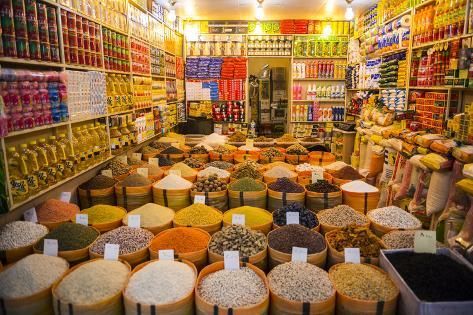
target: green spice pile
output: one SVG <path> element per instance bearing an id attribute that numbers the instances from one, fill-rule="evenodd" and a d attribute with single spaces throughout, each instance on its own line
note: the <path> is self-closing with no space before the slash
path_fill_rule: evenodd
<path id="1" fill-rule="evenodd" d="M 140 174 L 132 174 L 126 178 L 121 182 L 120 183 L 121 186 L 126 187 L 138 187 L 150 185 L 153 183 L 148 179 Z"/>
<path id="2" fill-rule="evenodd" d="M 170 146 L 160 152 L 160 154 L 180 154 L 184 153 L 183 151 L 173 146 Z"/>
<path id="3" fill-rule="evenodd" d="M 375 235 L 367 228 L 362 227 L 358 227 L 354 225 L 350 225 L 343 228 L 333 233 L 326 235 L 327 241 L 333 248 L 339 252 L 344 252 L 344 248 L 360 248 L 360 255 L 363 257 L 378 257 L 379 253 L 382 248 L 381 243 L 379 238 Z"/>
<path id="4" fill-rule="evenodd" d="M 338 186 L 331 184 L 324 180 L 318 180 L 317 182 L 306 185 L 305 188 L 309 191 L 320 193 L 326 193 L 337 192 L 341 190 Z"/>
<path id="5" fill-rule="evenodd" d="M 305 191 L 304 187 L 292 181 L 285 177 L 281 177 L 283 178 L 279 178 L 275 181 L 268 184 L 268 189 L 270 189 L 274 191 L 290 193 L 301 193 Z"/>
<path id="6" fill-rule="evenodd" d="M 119 244 L 119 255 L 123 255 L 135 252 L 148 246 L 149 243 L 154 236 L 150 231 L 144 229 L 138 228 L 133 228 L 126 226 L 122 226 L 118 228 L 105 233 L 100 236 L 97 240 L 90 248 L 91 252 L 101 255 L 103 255 L 105 248 L 105 244 Z"/>
<path id="7" fill-rule="evenodd" d="M 111 170 L 113 176 L 120 176 L 129 173 L 131 169 L 127 164 L 122 163 L 119 161 L 115 159 L 110 162 L 107 168 Z"/>
<path id="8" fill-rule="evenodd" d="M 317 266 L 303 262 L 289 262 L 287 263 L 281 264 L 272 269 L 268 276 L 269 286 L 272 292 L 279 296 L 292 301 L 307 303 L 321 302 L 326 300 L 335 293 L 327 272 Z"/>
<path id="9" fill-rule="evenodd" d="M 270 148 L 263 150 L 260 155 L 263 158 L 269 159 L 277 157 L 282 157 L 285 155 L 280 151 L 275 148 L 271 147 Z"/>
<path id="10" fill-rule="evenodd" d="M 14 221 L 0 227 L 0 251 L 4 251 L 32 245 L 48 233 L 48 230 L 45 226 L 31 222 L 25 221 Z"/>
<path id="11" fill-rule="evenodd" d="M 194 184 L 192 188 L 192 191 L 197 192 L 211 192 L 224 191 L 227 189 L 227 185 L 225 181 L 221 180 L 216 174 L 213 174 L 207 177 L 202 177 L 197 180 Z"/>
<path id="12" fill-rule="evenodd" d="M 208 150 L 203 146 L 194 146 L 190 151 L 189 153 L 192 154 L 208 154 Z"/>
<path id="13" fill-rule="evenodd" d="M 228 139 L 229 142 L 245 142 L 247 136 L 241 132 L 239 131 L 237 131 L 231 135 Z"/>
<path id="14" fill-rule="evenodd" d="M 120 220 L 125 216 L 126 212 L 124 209 L 118 207 L 107 205 L 95 205 L 95 206 L 85 209 L 79 213 L 88 215 L 88 221 L 89 225 L 107 223 L 116 221 Z"/>
<path id="15" fill-rule="evenodd" d="M 335 265 L 329 272 L 329 276 L 336 290 L 340 293 L 356 299 L 375 301 L 387 301 L 393 299 L 398 293 L 398 289 L 386 273 L 385 273 L 368 265 L 361 264 L 344 263 Z"/>
<path id="16" fill-rule="evenodd" d="M 223 215 L 221 212 L 209 206 L 202 204 L 196 203 L 192 205 L 180 210 L 175 214 L 174 221 L 177 224 L 183 226 L 200 226 L 216 224 L 222 221 Z"/>
<path id="17" fill-rule="evenodd" d="M 320 252 L 326 248 L 324 237 L 319 233 L 311 230 L 303 226 L 295 224 L 290 225 L 287 225 L 272 231 L 268 235 L 268 246 L 273 249 L 288 254 L 292 254 L 292 247 L 296 247 L 307 248 L 307 254 L 314 254 Z"/>
<path id="18" fill-rule="evenodd" d="M 341 228 L 352 224 L 361 225 L 365 225 L 369 223 L 368 219 L 362 214 L 356 211 L 352 208 L 346 205 L 340 205 L 333 208 L 323 210 L 318 212 L 317 216 L 321 224 L 324 224 L 339 227 Z"/>
<path id="19" fill-rule="evenodd" d="M 190 167 L 193 168 L 199 168 L 203 167 L 205 163 L 204 163 L 201 161 L 191 157 L 187 158 L 182 162 L 184 163 Z"/>
<path id="20" fill-rule="evenodd" d="M 239 251 L 240 258 L 252 256 L 262 251 L 266 248 L 266 236 L 261 232 L 252 230 L 244 226 L 238 225 L 232 225 L 223 228 L 222 230 L 213 234 L 209 247 L 209 251 L 223 256 L 224 251 Z"/>
<path id="21" fill-rule="evenodd" d="M 104 189 L 113 187 L 116 183 L 117 181 L 114 179 L 110 177 L 99 174 L 88 181 L 80 185 L 79 188 L 85 190 Z"/>
<path id="22" fill-rule="evenodd" d="M 261 179 L 263 178 L 262 174 L 258 171 L 259 168 L 257 163 L 248 161 L 243 163 L 242 163 L 236 167 L 235 171 L 232 173 L 231 177 L 237 179 L 243 178 L 244 177 L 248 177 L 256 179 Z"/>
<path id="23" fill-rule="evenodd" d="M 304 147 L 301 145 L 297 143 L 297 144 L 292 145 L 286 149 L 286 154 L 293 155 L 303 155 L 308 154 L 308 150 Z"/>
<path id="24" fill-rule="evenodd" d="M 151 142 L 149 146 L 153 148 L 158 150 L 162 150 L 167 148 L 171 146 L 171 144 L 170 143 L 160 142 L 158 140 L 154 140 L 156 141 Z"/>
<path id="25" fill-rule="evenodd" d="M 259 182 L 252 178 L 248 177 L 243 177 L 229 184 L 229 189 L 233 191 L 245 191 L 243 192 L 252 191 L 261 191 L 265 190 L 265 185 L 261 182 Z"/>
<path id="26" fill-rule="evenodd" d="M 64 259 L 57 257 L 38 254 L 33 254 L 25 257 L 9 267 L 0 272 L 0 299 L 4 300 L 21 298 L 31 296 L 50 287 L 65 274 L 69 267 L 68 263 Z"/>
<path id="27" fill-rule="evenodd" d="M 143 154 L 151 154 L 159 152 L 159 149 L 154 148 L 149 145 L 145 146 L 139 151 Z"/>
<path id="28" fill-rule="evenodd" d="M 212 161 L 214 162 L 207 163 L 204 167 L 204 168 L 213 167 L 218 168 L 223 170 L 227 170 L 233 168 L 234 165 L 231 163 L 223 161 Z"/>
<path id="29" fill-rule="evenodd" d="M 44 239 L 56 239 L 58 242 L 58 251 L 68 251 L 82 249 L 87 247 L 91 244 L 96 240 L 100 233 L 96 230 L 91 227 L 79 224 L 67 222 L 60 225 L 56 228 L 50 232 L 39 242 L 35 245 L 35 249 L 43 251 L 44 245 Z"/>

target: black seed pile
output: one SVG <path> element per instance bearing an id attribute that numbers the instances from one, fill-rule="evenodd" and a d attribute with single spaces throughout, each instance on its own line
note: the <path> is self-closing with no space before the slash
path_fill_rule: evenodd
<path id="1" fill-rule="evenodd" d="M 286 225 L 286 212 L 299 212 L 299 223 L 304 226 L 310 229 L 315 228 L 319 223 L 317 218 L 314 213 L 303 206 L 297 203 L 293 203 L 276 210 L 273 213 L 273 221 L 275 225 L 281 226 Z"/>
<path id="2" fill-rule="evenodd" d="M 307 248 L 308 254 L 312 254 L 320 252 L 326 248 L 324 238 L 319 232 L 312 231 L 305 227 L 300 225 L 291 224 L 272 231 L 268 236 L 268 244 L 271 248 L 284 253 L 292 254 L 292 247 L 296 247 Z"/>

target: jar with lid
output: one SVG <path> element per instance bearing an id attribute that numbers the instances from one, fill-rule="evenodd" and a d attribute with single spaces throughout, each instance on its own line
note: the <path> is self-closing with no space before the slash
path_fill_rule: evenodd
<path id="1" fill-rule="evenodd" d="M 130 132 L 127 127 L 126 124 L 126 122 L 124 122 L 120 128 L 120 130 L 119 130 L 122 136 L 121 139 L 122 148 L 124 149 L 130 145 L 130 140 L 129 138 Z"/>
<path id="2" fill-rule="evenodd" d="M 121 153 L 122 151 L 121 142 L 121 138 L 122 136 L 117 126 L 115 126 L 110 128 L 110 137 L 111 151 L 113 155 L 116 155 Z"/>
<path id="3" fill-rule="evenodd" d="M 130 133 L 129 135 L 130 145 L 133 145 L 137 144 L 136 131 L 135 122 L 132 121 L 127 124 L 127 127 Z"/>

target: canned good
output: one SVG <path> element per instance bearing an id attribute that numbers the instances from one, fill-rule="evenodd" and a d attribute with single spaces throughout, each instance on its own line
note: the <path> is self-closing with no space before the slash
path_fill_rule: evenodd
<path id="1" fill-rule="evenodd" d="M 40 47 L 41 59 L 45 61 L 49 61 L 51 60 L 50 45 L 47 43 L 40 42 Z"/>
<path id="2" fill-rule="evenodd" d="M 4 34 L 2 35 L 3 41 L 3 45 L 4 45 L 3 49 L 4 51 L 4 55 L 8 57 L 17 57 L 17 53 L 15 37 L 14 35 L 10 35 Z"/>
<path id="3" fill-rule="evenodd" d="M 68 30 L 67 28 L 63 28 L 62 30 L 63 38 L 63 45 L 65 46 L 69 46 L 69 35 Z"/>
<path id="4" fill-rule="evenodd" d="M 3 34 L 10 35 L 14 35 L 15 33 L 13 14 L 13 7 L 11 2 L 9 1 L 3 1 L 1 2 L 0 3 L 0 13 L 1 25 L 3 33 Z"/>
<path id="5" fill-rule="evenodd" d="M 51 60 L 55 62 L 60 62 L 60 53 L 59 46 L 55 45 L 50 45 L 51 56 Z"/>
<path id="6" fill-rule="evenodd" d="M 69 57 L 70 55 L 70 62 L 74 64 L 76 64 L 78 61 L 78 48 L 76 47 L 70 47 L 69 52 L 70 52 Z"/>
<path id="7" fill-rule="evenodd" d="M 34 41 L 30 40 L 29 43 L 29 54 L 31 59 L 41 59 L 40 44 L 40 42 L 38 41 Z"/>
<path id="8" fill-rule="evenodd" d="M 88 65 L 92 65 L 91 60 L 91 55 L 90 51 L 85 50 L 84 53 L 84 63 Z"/>
<path id="9" fill-rule="evenodd" d="M 22 38 L 26 38 L 27 36 L 27 25 L 25 8 L 24 3 L 22 0 L 12 0 L 13 10 L 13 18 L 15 31 L 15 35 L 20 37 Z"/>
<path id="10" fill-rule="evenodd" d="M 85 50 L 90 50 L 90 39 L 88 35 L 84 35 L 83 42 L 83 46 Z"/>
<path id="11" fill-rule="evenodd" d="M 81 48 L 79 48 L 78 51 L 78 59 L 77 63 L 82 65 L 85 64 L 84 59 L 84 50 Z"/>
<path id="12" fill-rule="evenodd" d="M 28 43 L 28 39 L 26 38 L 22 38 L 17 36 L 16 39 L 17 57 L 20 58 L 29 58 L 29 52 Z"/>
<path id="13" fill-rule="evenodd" d="M 78 46 L 77 32 L 69 30 L 68 35 L 69 40 L 68 40 L 70 48 L 71 47 L 77 48 Z"/>
<path id="14" fill-rule="evenodd" d="M 76 16 L 75 14 L 71 12 L 67 12 L 67 26 L 69 30 L 70 31 L 75 32 L 76 30 Z"/>
<path id="15" fill-rule="evenodd" d="M 58 35 L 57 28 L 49 26 L 48 25 L 48 29 L 49 41 L 51 44 L 58 45 L 59 43 L 58 39 Z"/>
<path id="16" fill-rule="evenodd" d="M 79 49 L 83 49 L 84 48 L 83 39 L 83 34 L 80 32 L 78 32 L 77 35 L 77 46 Z"/>

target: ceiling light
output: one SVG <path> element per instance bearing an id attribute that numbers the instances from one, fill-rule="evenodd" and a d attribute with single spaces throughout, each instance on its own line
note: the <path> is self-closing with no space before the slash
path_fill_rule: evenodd
<path id="1" fill-rule="evenodd" d="M 169 12 L 167 16 L 168 21 L 174 23 L 176 19 L 176 12 L 174 6 L 176 2 L 177 1 L 170 0 L 169 3 L 171 7 L 170 6 Z"/>
<path id="2" fill-rule="evenodd" d="M 347 7 L 345 13 L 345 20 L 346 20 L 350 21 L 354 19 L 354 13 L 353 9 L 351 5 L 352 0 L 346 0 L 347 4 Z"/>
<path id="3" fill-rule="evenodd" d="M 264 14 L 263 3 L 264 0 L 257 0 L 258 3 L 256 9 L 255 18 L 259 21 L 263 19 L 264 18 Z"/>

